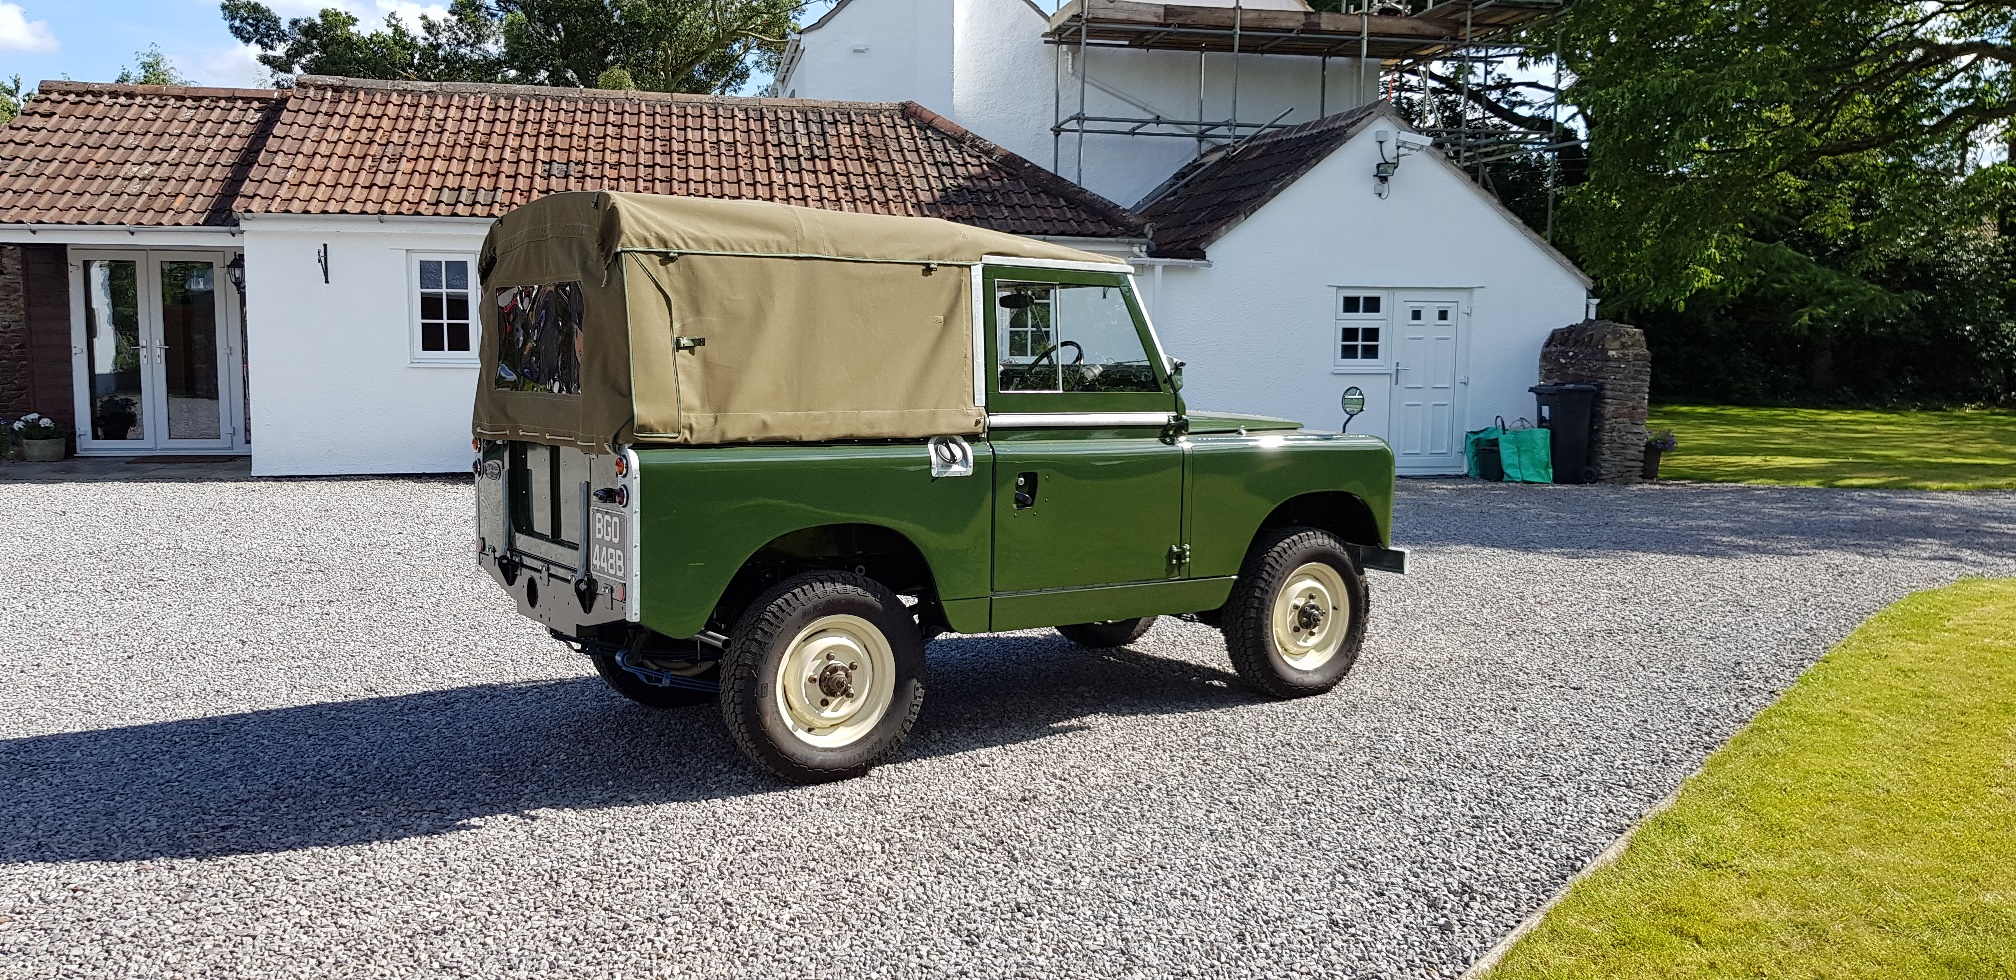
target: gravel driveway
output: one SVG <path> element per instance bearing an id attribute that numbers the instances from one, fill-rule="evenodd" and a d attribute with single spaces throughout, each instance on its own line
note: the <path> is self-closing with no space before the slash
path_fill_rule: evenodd
<path id="1" fill-rule="evenodd" d="M 784 789 L 745 766 L 707 709 L 654 713 L 620 700 L 503 599 L 470 561 L 467 486 L 422 480 L 0 486 L 0 975 L 11 977 L 753 977 L 1429 977 L 1454 975 L 1539 904 L 1859 620 L 1906 592 L 1972 574 L 2016 574 L 2016 494 L 1923 494 L 1711 486 L 1568 488 L 1404 482 L 1397 537 L 1416 551 L 1414 576 L 1376 576 L 1368 654 L 1336 694 L 1287 704 L 1251 697 L 1231 676 L 1216 632 L 1166 620 L 1130 652 L 1077 652 L 1049 632 L 938 641 L 926 715 L 904 756 L 864 780 Z"/>

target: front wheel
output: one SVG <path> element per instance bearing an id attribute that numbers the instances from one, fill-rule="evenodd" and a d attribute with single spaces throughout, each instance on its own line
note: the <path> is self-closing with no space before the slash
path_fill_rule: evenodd
<path id="1" fill-rule="evenodd" d="M 896 750 L 914 723 L 923 703 L 924 644 L 908 609 L 886 587 L 861 575 L 820 571 L 787 579 L 756 599 L 735 625 L 722 660 L 720 705 L 729 735 L 745 754 L 781 778 L 803 784 L 861 776 Z"/>
<path id="2" fill-rule="evenodd" d="M 1344 544 L 1326 531 L 1293 527 L 1275 534 L 1257 548 L 1240 575 L 1224 611 L 1223 628 L 1232 665 L 1247 685 L 1277 697 L 1290 698 L 1320 694 L 1333 688 L 1354 666 L 1362 644 L 1369 604 L 1365 581 Z"/>

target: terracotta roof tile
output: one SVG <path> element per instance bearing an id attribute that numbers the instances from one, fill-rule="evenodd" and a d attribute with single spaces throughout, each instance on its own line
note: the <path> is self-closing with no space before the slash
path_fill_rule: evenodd
<path id="1" fill-rule="evenodd" d="M 159 225 L 233 224 L 237 213 L 494 217 L 548 192 L 595 189 L 775 200 L 816 207 L 942 217 L 1018 234 L 1124 239 L 1142 235 L 1139 218 L 912 103 L 844 103 L 441 83 L 386 82 L 306 77 L 288 92 L 46 82 L 15 124 L 0 129 L 0 222 Z"/>
<path id="2" fill-rule="evenodd" d="M 816 207 L 942 217 L 1019 234 L 1119 238 L 1140 236 L 1140 221 L 1123 209 L 912 104 L 820 102 L 442 83 L 381 82 L 305 77 L 293 92 L 238 206 L 245 213 L 316 214 L 366 210 L 370 213 L 491 217 L 557 190 L 600 189 L 780 201 Z M 405 144 L 394 181 L 378 177 L 387 146 Z"/>
<path id="3" fill-rule="evenodd" d="M 1381 114 L 1384 103 L 1375 103 L 1271 133 L 1206 154 L 1177 172 L 1137 207 L 1140 217 L 1153 226 L 1154 254 L 1161 257 L 1204 259 L 1205 249 L 1240 221 L 1252 214 Z"/>
<path id="4" fill-rule="evenodd" d="M 112 85 L 45 81 L 14 122 L 0 128 L 0 224 L 31 224 L 195 226 L 235 224 L 234 201 L 278 115 L 278 91 L 183 87 Z"/>

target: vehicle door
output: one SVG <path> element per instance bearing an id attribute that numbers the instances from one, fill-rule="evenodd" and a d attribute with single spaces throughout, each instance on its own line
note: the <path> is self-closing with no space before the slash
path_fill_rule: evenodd
<path id="1" fill-rule="evenodd" d="M 1167 368 L 1126 274 L 990 267 L 984 273 L 989 432 L 996 463 L 993 584 L 995 594 L 1081 588 L 1161 580 L 1183 573 L 1175 548 L 1181 541 L 1183 457 L 1170 426 L 1178 401 Z"/>

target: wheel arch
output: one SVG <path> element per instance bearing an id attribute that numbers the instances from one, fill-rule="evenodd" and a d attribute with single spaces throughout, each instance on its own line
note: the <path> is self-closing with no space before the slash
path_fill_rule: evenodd
<path id="1" fill-rule="evenodd" d="M 1253 535 L 1247 553 L 1271 532 L 1288 527 L 1309 527 L 1329 531 L 1347 544 L 1378 547 L 1383 543 L 1382 527 L 1370 504 L 1348 491 L 1328 490 L 1300 494 L 1281 503 L 1264 519 Z"/>
<path id="2" fill-rule="evenodd" d="M 854 572 L 873 579 L 899 595 L 915 597 L 922 604 L 937 605 L 938 599 L 936 576 L 923 550 L 905 533 L 885 525 L 863 522 L 839 522 L 805 527 L 778 534 L 744 559 L 724 591 L 714 617 L 718 620 L 732 620 L 747 603 L 775 583 L 810 570 L 836 570 Z"/>

